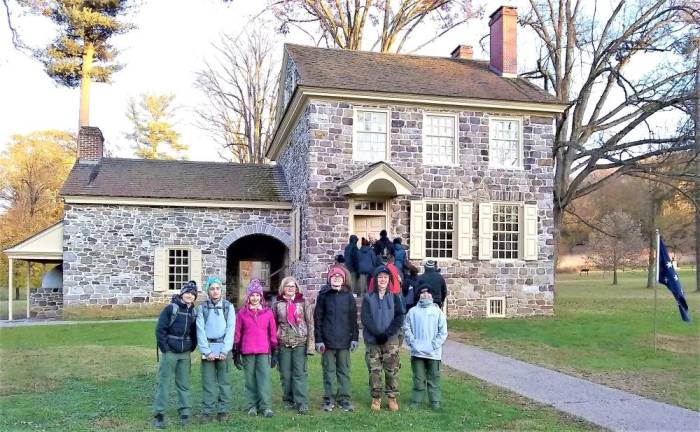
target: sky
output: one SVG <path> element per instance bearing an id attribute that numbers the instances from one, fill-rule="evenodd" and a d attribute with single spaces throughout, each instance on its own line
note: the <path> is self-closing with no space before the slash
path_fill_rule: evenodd
<path id="1" fill-rule="evenodd" d="M 129 129 L 126 111 L 129 98 L 145 93 L 173 93 L 179 109 L 175 129 L 181 133 L 181 141 L 190 147 L 188 155 L 191 160 L 222 160 L 218 155 L 219 148 L 211 137 L 194 125 L 193 108 L 203 103 L 200 92 L 193 85 L 195 73 L 212 53 L 212 44 L 218 41 L 223 33 L 238 34 L 251 19 L 261 12 L 267 0 L 238 0 L 228 3 L 218 0 L 145 0 L 130 19 L 138 28 L 111 40 L 121 53 L 118 59 L 125 67 L 114 75 L 112 84 L 92 83 L 89 125 L 101 128 L 106 140 L 105 146 L 115 157 L 134 157 L 132 144 L 123 136 Z M 13 134 L 26 134 L 36 130 L 55 129 L 76 131 L 78 123 L 79 90 L 60 87 L 44 73 L 42 63 L 12 48 L 9 30 L 4 19 L 0 23 L 0 150 L 4 149 Z M 447 56 L 459 44 L 473 44 L 475 58 L 488 58 L 479 46 L 479 39 L 489 32 L 486 18 L 455 29 L 439 40 L 421 50 L 418 54 Z M 18 14 L 15 8 L 13 16 L 15 25 L 26 42 L 34 46 L 44 46 L 52 39 L 55 29 L 44 18 Z M 302 34 L 292 34 L 281 40 L 277 51 L 281 61 L 283 42 L 310 44 L 310 40 Z M 489 1 L 485 10 L 489 14 L 502 2 Z M 513 0 L 502 3 L 525 8 L 524 0 Z M 416 40 L 428 40 L 430 33 L 417 35 Z M 270 20 L 270 31 L 274 33 L 274 21 Z"/>

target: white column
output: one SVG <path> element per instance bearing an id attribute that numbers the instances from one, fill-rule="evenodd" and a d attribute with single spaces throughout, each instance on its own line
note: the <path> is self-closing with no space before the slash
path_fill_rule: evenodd
<path id="1" fill-rule="evenodd" d="M 12 308 L 13 286 L 13 259 L 9 257 L 8 261 L 9 265 L 8 286 L 8 321 L 12 321 L 13 318 L 12 313 Z"/>
<path id="2" fill-rule="evenodd" d="M 31 284 L 31 261 L 27 260 L 27 281 L 26 285 L 27 289 L 26 297 L 26 316 L 27 320 L 29 318 L 30 310 L 30 299 L 29 299 Z"/>

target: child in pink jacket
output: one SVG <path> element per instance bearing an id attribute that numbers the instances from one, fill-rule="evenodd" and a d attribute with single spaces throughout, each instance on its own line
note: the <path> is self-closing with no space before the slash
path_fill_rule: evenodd
<path id="1" fill-rule="evenodd" d="M 258 279 L 252 279 L 248 285 L 246 298 L 243 306 L 239 311 L 237 315 L 234 340 L 235 362 L 237 368 L 243 368 L 245 379 L 245 391 L 248 404 L 248 415 L 256 416 L 260 410 L 265 417 L 272 417 L 274 414 L 271 408 L 271 368 L 275 368 L 277 361 L 277 332 L 273 313 L 264 300 L 262 285 Z"/>

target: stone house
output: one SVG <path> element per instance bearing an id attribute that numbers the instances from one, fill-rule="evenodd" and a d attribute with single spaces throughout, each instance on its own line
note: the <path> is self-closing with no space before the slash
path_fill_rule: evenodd
<path id="1" fill-rule="evenodd" d="M 276 163 L 262 166 L 201 162 L 159 161 L 102 158 L 102 138 L 97 128 L 81 128 L 79 140 L 79 159 L 64 186 L 65 214 L 62 224 L 63 304 L 129 308 L 166 300 L 183 281 L 215 275 L 225 277 L 228 294 L 235 302 L 246 279 L 258 274 L 274 289 L 283 275 L 294 274 L 312 293 L 324 283 L 326 270 L 352 233 L 364 238 L 383 229 L 408 244 L 410 260 L 419 265 L 427 259 L 436 259 L 448 284 L 447 313 L 449 317 L 508 317 L 552 314 L 554 302 L 553 147 L 555 116 L 566 108 L 550 95 L 517 76 L 516 8 L 500 7 L 491 17 L 490 60 L 472 60 L 470 47 L 458 46 L 448 58 L 346 51 L 285 44 L 277 110 L 277 128 L 266 156 Z"/>

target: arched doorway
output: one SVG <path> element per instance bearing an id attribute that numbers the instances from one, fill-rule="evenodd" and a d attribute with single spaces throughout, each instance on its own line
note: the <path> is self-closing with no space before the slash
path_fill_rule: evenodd
<path id="1" fill-rule="evenodd" d="M 250 234 L 236 240 L 228 246 L 226 257 L 226 274 L 227 298 L 237 306 L 241 305 L 245 296 L 245 290 L 251 278 L 258 278 L 262 281 L 265 291 L 265 296 L 269 301 L 271 296 L 275 295 L 281 279 L 288 274 L 288 247 L 281 241 L 274 237 L 264 234 Z"/>

